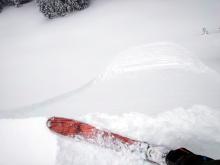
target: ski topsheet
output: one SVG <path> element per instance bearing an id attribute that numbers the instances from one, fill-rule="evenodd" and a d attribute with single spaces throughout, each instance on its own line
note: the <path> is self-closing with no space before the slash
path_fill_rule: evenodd
<path id="1" fill-rule="evenodd" d="M 47 123 L 47 127 L 52 131 L 58 134 L 65 136 L 82 140 L 99 146 L 112 149 L 116 151 L 127 150 L 140 154 L 140 158 L 146 159 L 145 152 L 149 145 L 148 143 L 140 141 L 125 137 L 115 133 L 108 131 L 99 129 L 89 124 L 84 123 L 73 119 L 62 118 L 58 117 L 53 117 L 48 119 Z"/>

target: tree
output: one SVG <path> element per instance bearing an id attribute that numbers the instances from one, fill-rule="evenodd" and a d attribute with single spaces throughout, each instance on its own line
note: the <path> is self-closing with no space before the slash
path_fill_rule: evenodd
<path id="1" fill-rule="evenodd" d="M 21 6 L 21 5 L 29 2 L 33 0 L 0 0 L 0 13 L 4 7 L 7 6 L 14 6 L 18 7 Z"/>
<path id="2" fill-rule="evenodd" d="M 89 0 L 37 0 L 37 2 L 41 12 L 47 17 L 50 19 L 60 16 L 64 16 L 68 13 L 72 12 L 76 10 L 81 10 L 89 6 Z"/>

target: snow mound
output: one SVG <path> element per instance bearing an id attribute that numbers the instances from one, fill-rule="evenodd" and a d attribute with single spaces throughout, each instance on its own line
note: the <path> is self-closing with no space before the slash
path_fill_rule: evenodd
<path id="1" fill-rule="evenodd" d="M 132 72 L 141 70 L 164 69 L 182 69 L 199 73 L 203 72 L 207 72 L 211 70 L 198 59 L 193 57 L 192 53 L 183 47 L 177 44 L 166 42 L 158 42 L 160 43 L 155 43 L 134 47 L 122 52 L 117 56 L 102 75 L 100 76 L 102 80 L 108 79 L 114 76 L 128 72 Z"/>
<path id="2" fill-rule="evenodd" d="M 80 120 L 93 124 L 100 128 L 104 128 L 130 137 L 156 144 L 160 144 L 169 146 L 173 148 L 182 147 L 180 146 L 186 147 L 199 154 L 205 154 L 211 157 L 217 158 L 220 153 L 219 149 L 220 145 L 220 127 L 219 129 L 220 121 L 220 113 L 214 109 L 204 106 L 194 106 L 188 109 L 179 108 L 162 113 L 157 116 L 151 116 L 140 113 L 127 113 L 120 115 L 109 115 L 105 113 L 92 113 L 80 117 Z M 125 151 L 121 152 L 117 152 L 91 145 L 85 142 L 81 142 L 67 138 L 59 137 L 58 140 L 58 145 L 59 149 L 57 155 L 57 165 L 70 165 L 74 164 L 81 165 L 95 165 L 99 164 L 106 165 L 135 165 L 152 164 L 147 162 L 144 163 L 138 156 Z"/>

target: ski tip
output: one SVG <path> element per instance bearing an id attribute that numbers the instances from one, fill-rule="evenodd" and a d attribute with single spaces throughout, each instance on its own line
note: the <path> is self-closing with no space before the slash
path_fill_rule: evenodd
<path id="1" fill-rule="evenodd" d="M 56 117 L 51 117 L 47 120 L 46 124 L 48 128 L 51 128 L 52 124 L 51 123 L 55 118 Z"/>
<path id="2" fill-rule="evenodd" d="M 49 118 L 46 123 L 47 127 L 50 128 L 51 126 L 51 122 Z"/>
<path id="3" fill-rule="evenodd" d="M 49 129 L 51 126 L 51 121 L 49 119 L 46 124 Z"/>

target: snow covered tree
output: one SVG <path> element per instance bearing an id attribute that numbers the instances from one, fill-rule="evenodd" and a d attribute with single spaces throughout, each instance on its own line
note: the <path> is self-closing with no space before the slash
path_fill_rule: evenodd
<path id="1" fill-rule="evenodd" d="M 21 5 L 29 2 L 33 0 L 8 0 L 12 2 L 12 4 L 16 6 L 17 7 L 21 6 Z"/>
<path id="2" fill-rule="evenodd" d="M 75 10 L 81 10 L 85 8 L 89 5 L 89 0 L 37 0 L 37 2 L 41 12 L 47 17 L 50 19 L 60 16 L 64 16 L 68 13 L 73 12 Z"/>
<path id="3" fill-rule="evenodd" d="M 18 7 L 21 6 L 21 5 L 31 1 L 33 0 L 0 0 L 0 13 L 4 7 L 7 6 L 14 6 Z"/>
<path id="4" fill-rule="evenodd" d="M 65 2 L 68 6 L 70 10 L 70 11 L 75 9 L 76 10 L 81 10 L 87 7 L 88 7 L 89 3 L 89 0 L 64 0 L 62 1 L 66 1 Z"/>
<path id="5" fill-rule="evenodd" d="M 37 2 L 41 12 L 47 17 L 51 19 L 52 18 L 59 16 L 64 16 L 66 14 L 65 10 L 65 6 L 63 2 L 59 0 L 37 0 Z"/>
<path id="6" fill-rule="evenodd" d="M 6 6 L 13 5 L 9 2 L 11 1 L 5 0 L 0 0 L 0 13 L 4 7 Z"/>
<path id="7" fill-rule="evenodd" d="M 4 6 L 4 5 L 0 0 L 0 12 L 1 12 Z"/>

